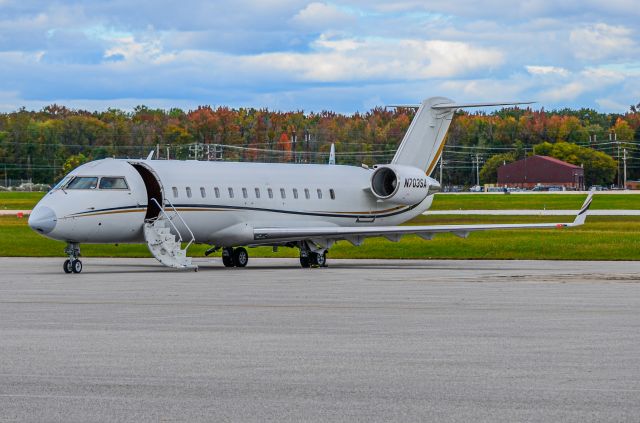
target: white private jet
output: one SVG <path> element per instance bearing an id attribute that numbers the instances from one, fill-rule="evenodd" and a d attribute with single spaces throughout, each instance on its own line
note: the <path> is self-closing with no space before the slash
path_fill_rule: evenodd
<path id="1" fill-rule="evenodd" d="M 327 250 L 338 240 L 346 240 L 357 246 L 367 237 L 383 237 L 396 242 L 405 234 L 414 234 L 430 240 L 436 233 L 450 232 L 465 238 L 470 232 L 495 229 L 556 228 L 576 226 L 584 223 L 591 200 L 590 195 L 572 223 L 507 224 L 417 226 L 397 226 L 427 211 L 440 187 L 439 182 L 429 177 L 441 155 L 447 131 L 456 108 L 509 105 L 517 103 L 456 104 L 450 99 L 435 96 L 416 106 L 418 110 L 391 163 L 371 168 L 339 165 L 285 164 L 152 160 L 150 155 L 146 160 L 116 159 L 97 160 L 80 166 L 71 172 L 36 205 L 29 218 L 30 227 L 44 236 L 68 242 L 64 252 L 69 256 L 62 267 L 66 273 L 81 273 L 80 243 L 147 243 L 151 254 L 168 267 L 197 269 L 185 252 L 193 242 L 212 245 L 207 254 L 222 248 L 222 261 L 226 267 L 245 267 L 249 257 L 245 246 L 298 247 L 302 267 L 325 266 Z"/>

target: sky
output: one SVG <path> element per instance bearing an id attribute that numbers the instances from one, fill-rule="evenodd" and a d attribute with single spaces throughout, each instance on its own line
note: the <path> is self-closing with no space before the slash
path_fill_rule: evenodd
<path id="1" fill-rule="evenodd" d="M 248 0 L 223 1 L 207 0 L 120 0 L 84 1 L 0 0 L 0 112 L 24 108 L 36 110 L 53 103 L 90 110 L 103 110 L 111 107 L 130 110 L 141 103 L 150 107 L 193 109 L 199 105 L 266 108 L 274 110 L 334 111 L 352 113 L 390 104 L 417 103 L 430 96 L 446 96 L 458 102 L 507 101 L 538 101 L 536 106 L 548 109 L 589 107 L 603 112 L 623 112 L 640 102 L 640 8 L 636 2 L 625 0 L 485 0 L 412 1 L 353 0 L 344 2 Z"/>

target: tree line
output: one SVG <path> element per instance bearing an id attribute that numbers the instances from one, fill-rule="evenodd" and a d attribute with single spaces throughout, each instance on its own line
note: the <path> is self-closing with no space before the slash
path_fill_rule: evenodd
<path id="1" fill-rule="evenodd" d="M 335 143 L 339 164 L 367 164 L 386 163 L 391 159 L 416 111 L 409 108 L 386 109 L 375 108 L 367 112 L 348 115 L 327 111 L 316 113 L 270 111 L 262 109 L 216 107 L 204 106 L 186 112 L 177 108 L 166 110 L 138 106 L 131 112 L 115 109 L 97 112 L 74 110 L 54 104 L 37 111 L 21 110 L 0 114 L 0 174 L 9 179 L 30 179 L 35 182 L 52 183 L 72 167 L 84 161 L 109 157 L 145 158 L 150 150 L 160 147 L 161 156 L 180 159 L 201 158 L 193 144 L 226 146 L 223 159 L 230 160 L 324 162 L 331 145 Z M 536 110 L 529 108 L 505 108 L 491 113 L 458 111 L 451 125 L 443 158 L 443 179 L 446 184 L 465 185 L 474 183 L 474 165 L 482 166 L 482 182 L 491 182 L 496 164 L 519 159 L 534 152 L 559 155 L 562 159 L 585 167 L 587 182 L 613 183 L 618 167 L 618 150 L 627 148 L 628 179 L 640 178 L 640 154 L 636 147 L 640 137 L 640 113 L 635 106 L 624 114 L 604 114 L 591 109 Z M 573 152 L 568 152 L 568 147 L 553 148 L 561 143 L 575 145 Z M 593 157 L 594 149 L 602 154 Z"/>

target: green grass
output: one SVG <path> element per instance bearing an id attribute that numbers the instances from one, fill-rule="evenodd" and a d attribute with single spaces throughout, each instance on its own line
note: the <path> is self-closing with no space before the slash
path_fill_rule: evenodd
<path id="1" fill-rule="evenodd" d="M 414 236 L 406 236 L 399 244 L 380 238 L 368 239 L 360 248 L 343 241 L 336 244 L 330 251 L 330 258 L 470 259 L 545 259 L 568 260 L 640 260 L 640 217 L 630 216 L 590 216 L 585 225 L 578 228 L 557 230 L 515 230 L 472 233 L 466 240 L 449 234 L 439 235 L 429 242 Z M 48 256 L 63 257 L 64 243 L 47 239 L 30 230 L 26 224 L 26 219 L 19 219 L 13 216 L 0 217 L 0 256 Z M 443 224 L 549 222 L 572 220 L 566 217 L 530 216 L 423 216 L 410 223 L 415 224 Z M 96 245 L 82 244 L 82 252 L 84 257 L 151 257 L 145 245 Z M 249 250 L 251 257 L 297 257 L 297 249 L 283 248 L 277 253 L 273 253 L 270 248 L 262 247 Z M 201 257 L 208 246 L 196 245 L 188 251 L 192 257 Z"/>
<path id="2" fill-rule="evenodd" d="M 42 192 L 0 192 L 0 210 L 31 210 L 35 205 L 46 193 Z"/>
<path id="3" fill-rule="evenodd" d="M 437 194 L 431 210 L 488 210 L 511 209 L 531 209 L 540 210 L 579 209 L 587 195 L 565 194 L 513 194 L 507 195 L 467 194 L 463 195 L 449 194 Z M 640 209 L 640 194 L 595 194 L 592 209 Z M 32 209 L 35 205 L 45 194 L 41 192 L 0 192 L 0 210 L 25 210 Z"/>
<path id="4" fill-rule="evenodd" d="M 435 197 L 431 210 L 498 210 L 502 209 L 569 210 L 579 210 L 587 195 L 573 194 L 511 194 L 507 195 L 501 194 L 448 194 L 438 193 Z M 591 209 L 623 209 L 627 210 L 640 209 L 640 194 L 595 194 Z"/>

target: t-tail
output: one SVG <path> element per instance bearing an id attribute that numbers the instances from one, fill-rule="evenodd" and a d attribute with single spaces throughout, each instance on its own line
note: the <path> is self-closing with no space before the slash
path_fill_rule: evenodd
<path id="1" fill-rule="evenodd" d="M 509 102 L 457 104 L 448 98 L 440 97 L 433 97 L 423 101 L 421 105 L 401 105 L 392 107 L 413 107 L 418 109 L 391 163 L 410 166 L 425 170 L 428 177 L 433 172 L 442 154 L 445 142 L 445 137 L 454 114 L 456 110 L 460 108 L 502 106 L 524 104 L 529 104 L 533 102 Z"/>

